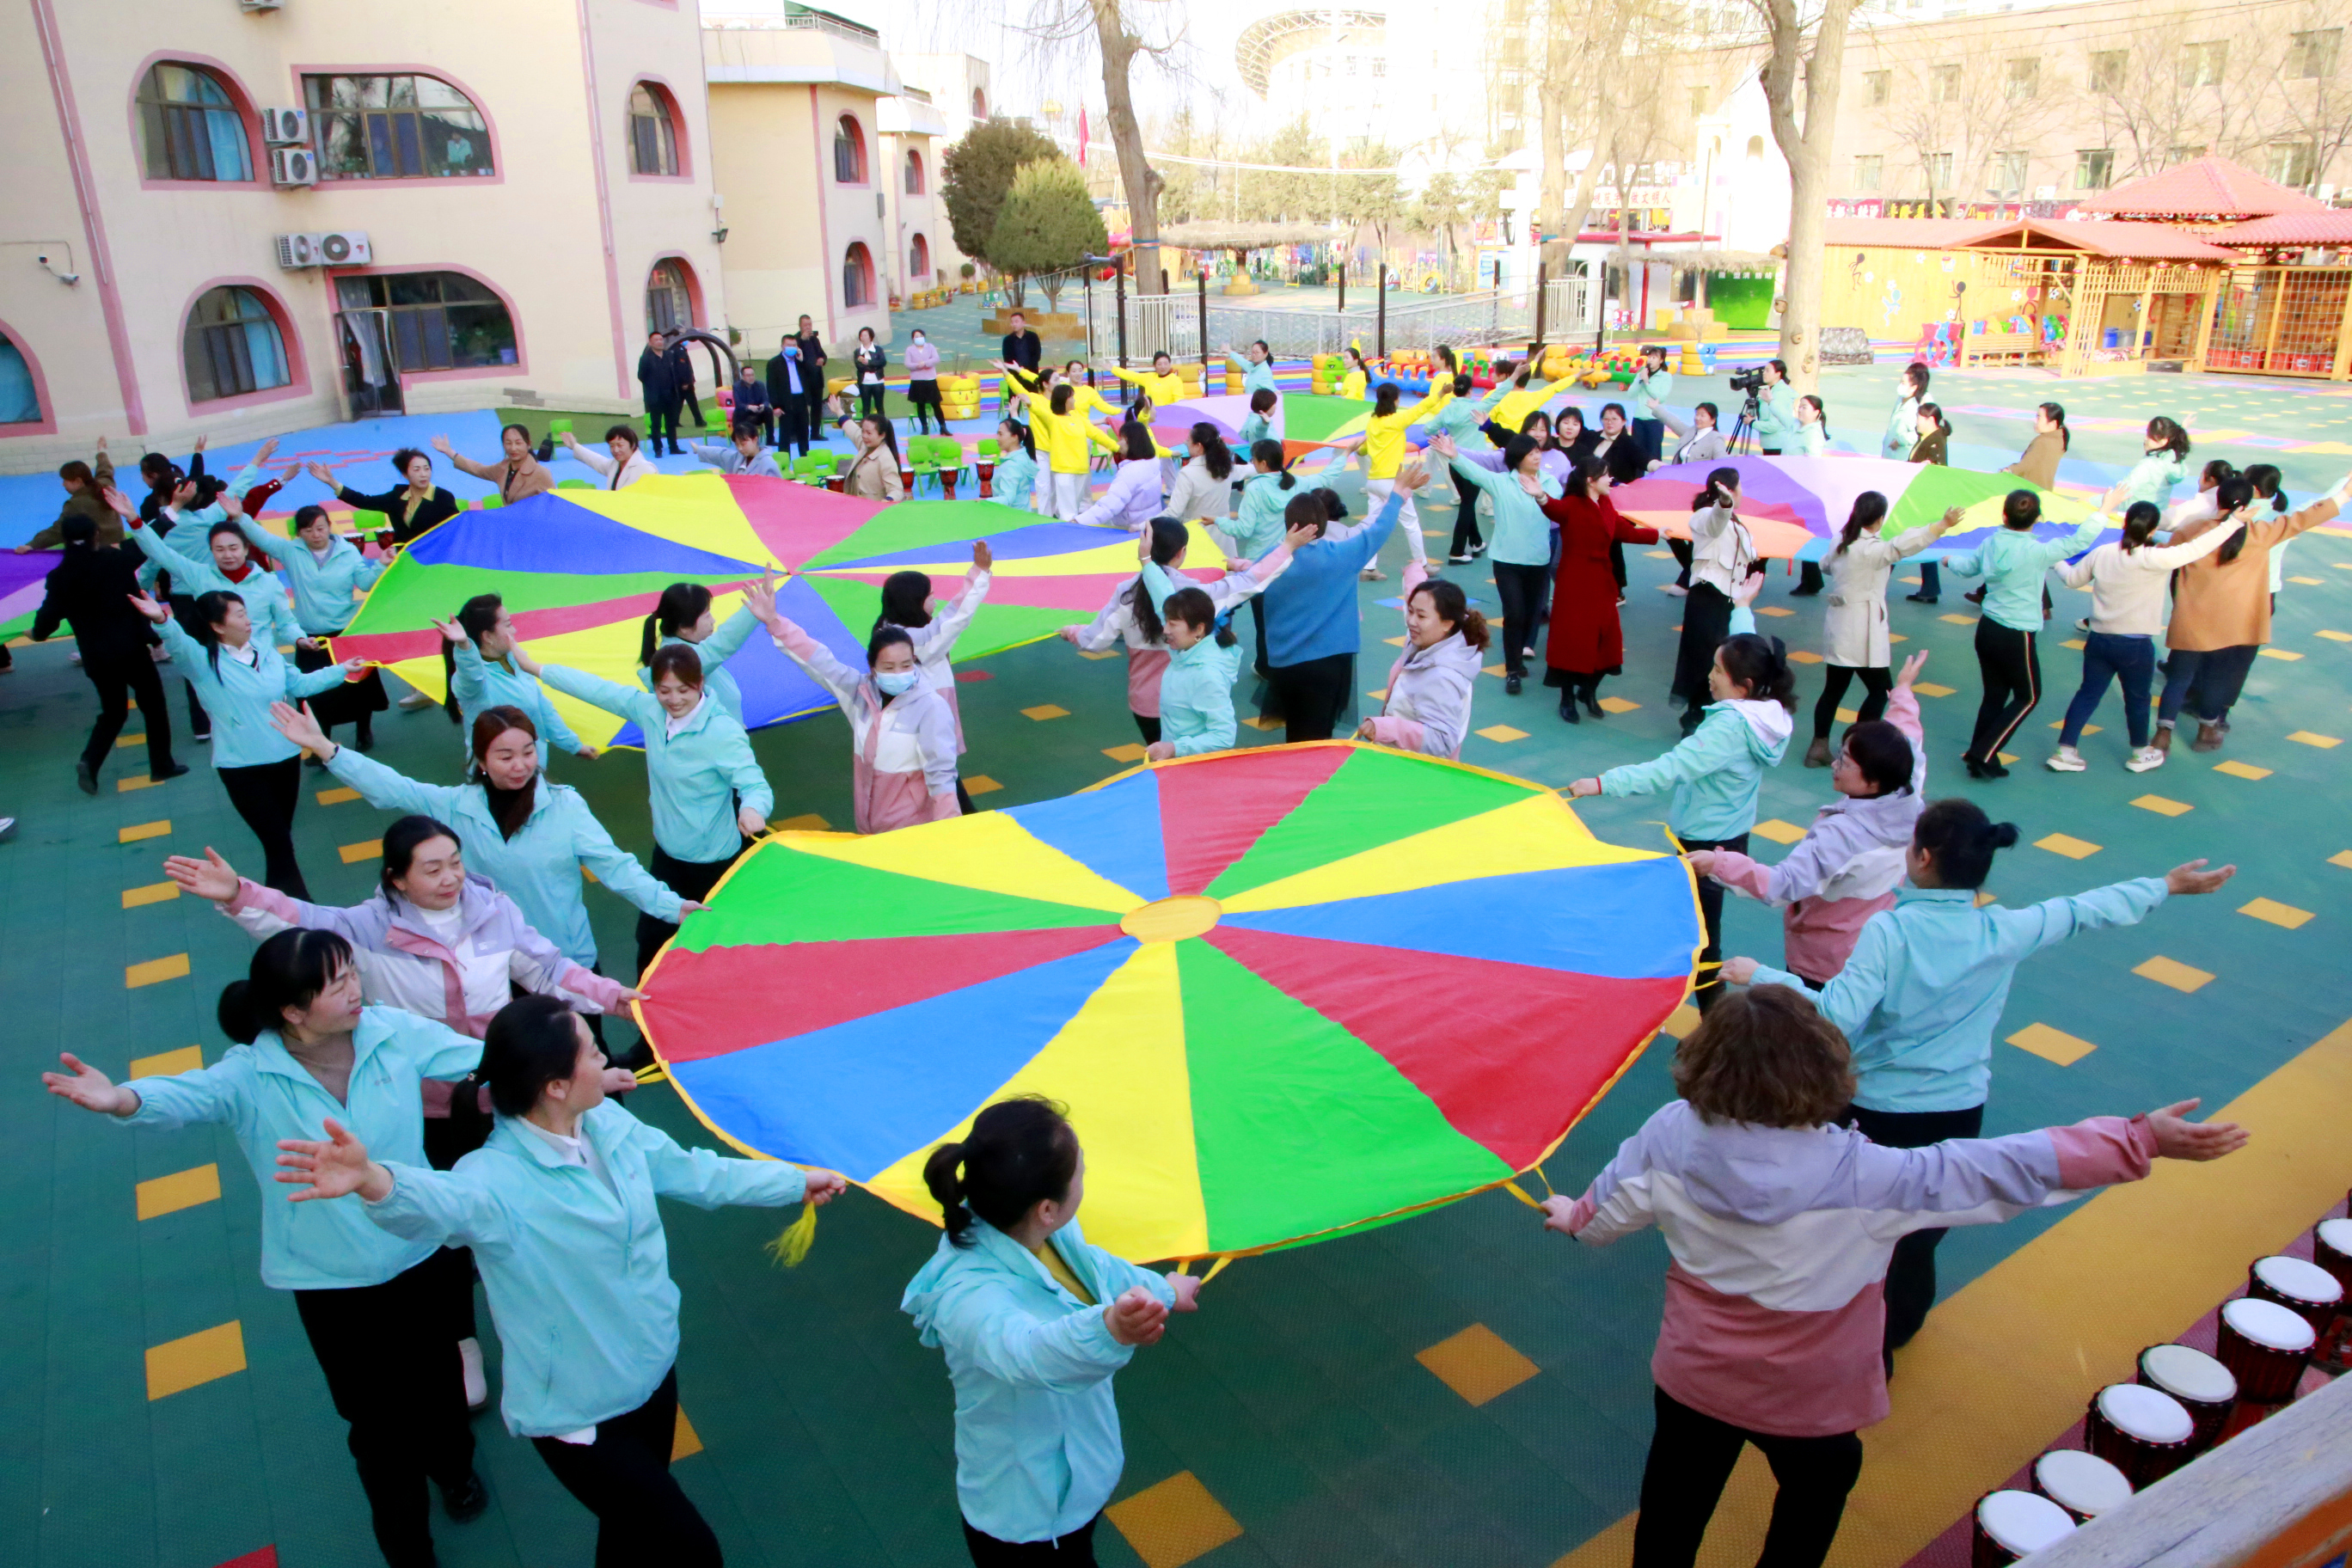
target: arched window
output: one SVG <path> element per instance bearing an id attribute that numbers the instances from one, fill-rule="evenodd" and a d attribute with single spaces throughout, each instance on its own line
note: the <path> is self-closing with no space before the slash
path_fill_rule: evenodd
<path id="1" fill-rule="evenodd" d="M 214 289 L 201 296 L 191 311 L 184 338 L 184 356 L 192 401 L 205 402 L 286 385 L 292 380 L 280 325 L 261 296 L 251 289 L 232 286 Z"/>
<path id="2" fill-rule="evenodd" d="M 971 97 L 971 117 L 975 120 L 984 120 L 988 118 L 988 110 L 984 89 L 974 88 Z"/>
<path id="3" fill-rule="evenodd" d="M 469 276 L 451 271 L 338 277 L 335 282 L 338 309 L 387 308 L 390 333 L 400 371 L 409 373 L 516 364 L 518 358 L 516 331 L 509 308 L 495 291 Z"/>
<path id="4" fill-rule="evenodd" d="M 320 174 L 327 179 L 375 179 L 486 176 L 495 173 L 487 121 L 474 103 L 452 85 L 427 76 L 306 76 L 306 100 L 313 114 Z"/>
<path id="5" fill-rule="evenodd" d="M 632 171 L 640 176 L 675 176 L 680 174 L 675 124 L 665 92 L 641 81 L 631 91 L 628 108 Z"/>
<path id="6" fill-rule="evenodd" d="M 148 179 L 243 182 L 254 178 L 245 121 L 219 79 L 200 68 L 166 62 L 154 65 L 142 79 L 137 97 Z"/>
<path id="7" fill-rule="evenodd" d="M 862 129 L 854 116 L 843 115 L 838 119 L 834 146 L 834 159 L 836 182 L 844 184 L 861 184 L 867 181 L 866 143 Z"/>
<path id="8" fill-rule="evenodd" d="M 919 195 L 925 193 L 925 172 L 920 152 L 910 149 L 906 153 L 904 171 L 904 194 L 910 195 Z"/>
<path id="9" fill-rule="evenodd" d="M 920 286 L 929 282 L 932 269 L 929 250 L 926 237 L 919 233 L 912 237 L 909 247 L 908 266 L 910 286 Z"/>
<path id="10" fill-rule="evenodd" d="M 875 302 L 875 270 L 870 254 L 863 242 L 851 242 L 845 256 L 843 273 L 843 301 L 845 309 L 856 309 L 868 306 Z"/>
<path id="11" fill-rule="evenodd" d="M 646 331 L 667 333 L 677 329 L 695 325 L 692 295 L 683 265 L 674 259 L 656 263 L 649 275 L 646 289 Z"/>
<path id="12" fill-rule="evenodd" d="M 0 426 L 27 423 L 37 424 L 43 421 L 38 385 L 28 361 L 18 345 L 4 333 L 0 333 Z"/>

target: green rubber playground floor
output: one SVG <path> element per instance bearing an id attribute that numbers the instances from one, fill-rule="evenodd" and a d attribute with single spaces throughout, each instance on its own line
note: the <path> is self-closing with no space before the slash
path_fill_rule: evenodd
<path id="1" fill-rule="evenodd" d="M 194 1047 L 217 1060 L 213 998 L 247 963 L 248 941 L 197 900 L 155 896 L 163 855 L 216 846 L 243 867 L 256 853 L 207 771 L 147 789 L 142 746 L 123 746 L 92 801 L 72 784 L 90 688 L 58 647 L 22 647 L 0 688 L 0 812 L 21 822 L 0 853 L 0 992 L 8 1008 L 0 1148 L 0 1563 L 206 1568 L 244 1559 L 311 1568 L 375 1562 L 359 1486 L 289 1300 L 257 1279 L 257 1192 L 224 1132 L 131 1133 L 44 1096 L 35 1075 L 68 1047 L 121 1077 L 133 1059 Z M 1632 1510 L 1650 1423 L 1647 1365 L 1667 1259 L 1654 1233 L 1593 1253 L 1549 1234 L 1508 1194 L 1492 1193 L 1402 1224 L 1234 1266 L 1118 1381 L 1129 1458 L 1117 1522 L 1097 1532 L 1103 1561 L 1118 1563 L 1549 1565 Z M 2022 968 L 2000 1034 L 2039 1025 L 2097 1047 L 2071 1060 L 1999 1045 L 1988 1131 L 2007 1131 L 2200 1095 L 2222 1104 L 2352 1016 L 2352 975 L 2340 960 L 2352 897 L 2344 740 L 2352 724 L 2352 539 L 2313 533 L 2294 547 L 2273 648 L 2256 667 L 2227 750 L 2130 775 L 2114 695 L 2078 776 L 2040 768 L 2078 667 L 2064 641 L 2086 598 L 2061 590 L 2044 651 L 2048 694 L 2004 783 L 1969 783 L 1957 763 L 1978 694 L 1965 603 L 1893 606 L 1904 652 L 1927 647 L 1932 794 L 1967 794 L 2024 830 L 1990 885 L 2011 906 L 2210 856 L 2242 868 L 2221 896 L 2171 903 L 2143 927 L 2085 937 Z M 685 1297 L 680 1393 L 693 1436 L 676 1470 L 738 1564 L 941 1568 L 964 1561 L 953 1500 L 950 1390 L 940 1357 L 918 1345 L 897 1300 L 938 1233 L 857 1192 L 826 1210 L 807 1264 L 782 1272 L 760 1250 L 783 1215 L 667 1208 L 673 1270 Z M 1132 744 L 1120 667 L 1048 642 L 976 662 L 960 693 L 971 743 L 967 774 L 983 808 L 1057 796 L 1123 769 L 1106 751 Z M 1672 563 L 1634 549 L 1626 676 L 1606 689 L 1639 708 L 1570 729 L 1538 685 L 1515 700 L 1484 679 L 1464 760 L 1553 784 L 1663 751 L 1675 732 L 1664 689 L 1680 602 L 1660 592 Z M 2060 395 L 2081 423 L 2166 411 L 2307 448 L 2214 444 L 2242 463 L 2274 449 L 2299 492 L 2333 481 L 2352 447 L 2352 405 L 2341 393 L 2209 378 L 2076 384 L 1990 374 L 1938 381 L 1948 406 L 2019 409 Z M 471 1526 L 435 1526 L 449 1568 L 587 1563 L 593 1523 L 491 1415 L 477 1425 L 493 1509 Z M 830 714 L 753 737 L 785 817 L 849 821 L 845 726 Z M 370 890 L 385 813 L 315 798 L 334 781 L 310 774 L 296 837 L 316 897 L 354 902 Z M 1551 1184 L 1573 1193 L 1670 1091 L 1664 1037 L 1548 1163 Z M 640 760 L 555 761 L 625 847 L 650 844 Z M 425 778 L 451 777 L 457 747 L 442 714 L 391 712 L 378 723 L 380 760 Z M 2055 1221 L 2056 1212 L 1950 1237 L 1942 1286 L 1957 1290 Z M 1792 755 L 1764 785 L 1765 831 L 1795 834 L 1830 791 Z M 1392 542 L 1366 600 L 1365 690 L 1383 684 L 1403 549 Z M 1587 803 L 1580 814 L 1606 839 L 1657 846 L 1664 800 Z M 1883 420 L 1892 367 L 1832 374 L 1832 422 Z M 1801 650 L 1818 639 L 1818 601 L 1790 600 L 1778 575 L 1760 603 L 1767 626 Z M 1727 951 L 1778 956 L 1777 918 L 1735 900 Z M 632 1108 L 689 1143 L 714 1142 L 663 1085 Z M 1965 440 L 2017 449 L 2023 426 L 1992 413 L 1954 416 Z M 634 911 L 592 893 L 600 941 L 625 963 Z M 2077 455 L 2118 463 L 2137 449 L 2126 434 L 2086 432 Z M 1448 569 L 1492 603 L 1484 565 Z"/>

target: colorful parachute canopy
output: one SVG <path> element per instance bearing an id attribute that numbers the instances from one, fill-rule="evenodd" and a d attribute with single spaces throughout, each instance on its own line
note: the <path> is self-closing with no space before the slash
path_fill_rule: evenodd
<path id="1" fill-rule="evenodd" d="M 736 867 L 648 972 L 639 1018 L 680 1092 L 710 1129 L 745 1151 L 838 1171 L 905 1211 L 939 1222 L 920 1173 L 927 1153 L 998 1098 L 1037 1091 L 1066 1103 L 1087 1149 L 1088 1237 L 1134 1260 L 1244 1253 L 1338 1234 L 1492 1186 L 1539 1163 L 1613 1082 L 1687 993 L 1702 936 L 1692 880 L 1676 858 L 1600 843 L 1551 791 L 1456 763 L 1338 741 L 1154 763 L 1076 795 L 868 837 L 788 832 L 769 837 Z"/>
<path id="2" fill-rule="evenodd" d="M 1270 423 L 1270 435 L 1284 441 L 1286 457 L 1293 459 L 1361 430 L 1370 405 L 1360 400 L 1300 393 L 1285 393 Z M 1246 395 L 1220 395 L 1182 401 L 1154 411 L 1153 428 L 1162 444 L 1179 451 L 1192 424 L 1204 421 L 1216 426 L 1228 444 L 1238 440 L 1239 431 L 1250 410 Z"/>
<path id="3" fill-rule="evenodd" d="M 21 555 L 0 552 L 0 642 L 24 635 L 28 629 L 46 595 L 45 578 L 63 560 L 61 552 L 38 551 Z"/>
<path id="4" fill-rule="evenodd" d="M 1886 497 L 1890 510 L 1881 534 L 1891 539 L 1928 524 L 1957 505 L 1967 514 L 1961 523 L 1920 554 L 1927 561 L 1976 548 L 1976 535 L 2000 526 L 2001 500 L 2013 489 L 2033 489 L 2041 496 L 2043 520 L 2033 531 L 2040 537 L 2055 537 L 2071 531 L 2095 510 L 2083 500 L 2035 487 L 2013 475 L 1854 456 L 1790 457 L 1735 456 L 1717 462 L 1665 466 L 1612 492 L 1615 507 L 1630 520 L 1687 538 L 1691 503 L 1717 468 L 1732 467 L 1741 474 L 1739 516 L 1748 526 L 1761 555 L 1818 560 L 1832 547 L 1858 496 L 1873 489 Z"/>
<path id="5" fill-rule="evenodd" d="M 1092 616 L 1137 567 L 1135 538 L 1123 531 L 1063 524 L 988 501 L 909 501 L 887 508 L 784 480 L 711 475 L 652 478 L 618 491 L 562 489 L 497 510 L 463 512 L 415 540 L 378 582 L 335 652 L 381 662 L 421 690 L 445 691 L 440 637 L 431 626 L 478 593 L 499 593 L 533 657 L 626 683 L 637 680 L 643 623 L 668 583 L 687 580 L 710 587 L 719 621 L 739 609 L 745 581 L 790 575 L 779 591 L 780 608 L 848 662 L 862 663 L 884 579 L 906 566 L 928 570 L 941 598 L 957 593 L 975 540 L 987 539 L 998 557 L 989 602 L 957 647 L 966 660 L 1049 635 L 1070 621 Z M 746 725 L 759 728 L 833 709 L 830 694 L 760 634 L 727 664 L 743 695 Z M 640 745 L 635 723 L 551 692 L 565 721 L 591 745 Z M 1213 577 L 1222 555 L 1198 527 L 1187 570 Z"/>

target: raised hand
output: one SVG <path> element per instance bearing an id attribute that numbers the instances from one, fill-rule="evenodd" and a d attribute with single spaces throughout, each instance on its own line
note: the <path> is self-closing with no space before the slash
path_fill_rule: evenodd
<path id="1" fill-rule="evenodd" d="M 161 625 L 170 620 L 170 612 L 159 604 L 148 594 L 142 592 L 126 595 L 133 608 L 151 622 Z"/>
<path id="2" fill-rule="evenodd" d="M 745 584 L 742 590 L 745 605 L 762 624 L 772 626 L 776 615 L 776 589 L 763 577 Z M 976 546 L 975 560 L 980 547 Z"/>
<path id="3" fill-rule="evenodd" d="M 179 856 L 168 857 L 163 865 L 168 878 L 188 892 L 215 902 L 225 902 L 236 896 L 241 880 L 230 865 L 207 845 L 203 860 Z"/>
<path id="4" fill-rule="evenodd" d="M 1899 688 L 1909 688 L 1930 657 L 1927 649 L 1911 654 L 1901 668 L 1895 685 Z"/>
<path id="5" fill-rule="evenodd" d="M 2236 1123 L 2194 1123 L 2186 1120 L 2202 1102 L 2192 1098 L 2147 1113 L 2147 1123 L 2158 1142 L 2158 1157 L 2199 1162 L 2219 1159 L 2245 1146 L 2250 1135 Z"/>
<path id="6" fill-rule="evenodd" d="M 1937 531 L 1940 532 L 1957 526 L 1964 520 L 1964 510 L 1957 506 L 1948 509 L 1937 525 Z"/>
<path id="7" fill-rule="evenodd" d="M 329 1138 L 320 1141 L 280 1140 L 276 1181 L 304 1189 L 289 1194 L 289 1202 L 338 1198 L 357 1191 L 368 1201 L 380 1201 L 390 1194 L 394 1184 L 390 1173 L 370 1160 L 365 1145 L 331 1117 L 323 1123 Z"/>
<path id="8" fill-rule="evenodd" d="M 1296 524 L 1286 526 L 1285 542 L 1294 553 L 1317 542 L 1323 537 L 1322 531 L 1313 524 Z"/>
<path id="9" fill-rule="evenodd" d="M 279 444 L 278 438 L 273 436 L 264 442 L 251 460 L 251 466 L 257 468 L 266 468 L 277 450 Z"/>
<path id="10" fill-rule="evenodd" d="M 1747 574 L 1735 586 L 1731 596 L 1735 605 L 1745 606 L 1751 605 L 1759 596 L 1765 583 L 1765 574 L 1759 572 Z"/>
<path id="11" fill-rule="evenodd" d="M 321 464 L 314 462 L 305 465 L 305 471 L 312 478 L 332 489 L 340 489 L 340 485 L 331 469 Z"/>
<path id="12" fill-rule="evenodd" d="M 132 527 L 139 527 L 141 523 L 136 504 L 120 489 L 110 486 L 101 490 L 101 497 L 110 510 L 130 521 Z"/>
<path id="13" fill-rule="evenodd" d="M 985 540 L 974 541 L 972 548 L 972 558 L 974 565 L 983 572 L 991 570 L 992 563 L 992 553 Z"/>
<path id="14" fill-rule="evenodd" d="M 284 701 L 272 702 L 269 712 L 272 724 L 288 741 L 316 754 L 324 755 L 331 748 L 331 743 L 307 705 L 299 708 Z"/>
<path id="15" fill-rule="evenodd" d="M 2209 861 L 2201 858 L 2175 868 L 2166 874 L 2165 880 L 2168 891 L 2175 895 L 2199 895 L 2213 892 L 2233 877 L 2237 868 L 2232 863 L 2217 870 L 2206 870 Z"/>
<path id="16" fill-rule="evenodd" d="M 103 1073 L 83 1062 L 70 1053 L 60 1053 L 59 1059 L 68 1072 L 45 1071 L 41 1079 L 49 1092 L 91 1111 L 126 1117 L 138 1110 L 142 1101 L 136 1091 L 114 1084 Z"/>
<path id="17" fill-rule="evenodd" d="M 454 456 L 454 447 L 446 436 L 436 435 L 430 438 L 430 445 L 437 451 L 445 456 Z"/>
<path id="18" fill-rule="evenodd" d="M 1102 1308 L 1106 1327 L 1116 1342 L 1130 1346 L 1150 1345 L 1163 1336 L 1169 1309 L 1147 1288 L 1136 1285 Z"/>
<path id="19" fill-rule="evenodd" d="M 245 516 L 245 509 L 242 498 L 224 489 L 217 496 L 216 502 L 228 519 L 235 520 Z"/>
<path id="20" fill-rule="evenodd" d="M 468 639 L 467 635 L 455 616 L 446 619 L 433 618 L 430 623 L 441 635 L 448 645 L 454 647 L 461 645 Z"/>

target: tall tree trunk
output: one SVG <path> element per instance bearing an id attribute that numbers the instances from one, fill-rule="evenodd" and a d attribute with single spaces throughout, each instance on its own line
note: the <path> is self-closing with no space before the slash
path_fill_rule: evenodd
<path id="1" fill-rule="evenodd" d="M 1129 71 L 1133 58 L 1141 49 L 1141 39 L 1127 31 L 1120 14 L 1121 0 L 1089 0 L 1101 56 L 1108 124 L 1118 156 L 1129 213 L 1138 294 L 1157 294 L 1163 291 L 1158 242 L 1160 194 L 1165 184 L 1162 176 L 1150 165 L 1130 92 Z"/>
<path id="2" fill-rule="evenodd" d="M 1760 75 L 1775 140 L 1790 168 L 1791 204 L 1787 260 L 1784 266 L 1780 355 L 1788 364 L 1789 379 L 1802 391 L 1812 391 L 1817 382 L 1824 256 L 1826 165 L 1833 135 L 1844 46 L 1853 0 L 1826 0 L 1809 58 L 1803 46 L 1805 30 L 1795 0 L 1762 0 L 1769 37 L 1769 55 Z M 1796 93 L 1801 79 L 1804 89 L 1803 124 L 1798 124 Z"/>
<path id="3" fill-rule="evenodd" d="M 1538 90 L 1542 164 L 1538 195 L 1538 222 L 1541 233 L 1558 236 L 1562 233 L 1567 181 L 1565 165 L 1568 82 L 1568 46 L 1557 0 L 1547 9 L 1545 79 Z M 1541 246 L 1539 256 L 1549 268 L 1564 269 L 1573 235 Z"/>

